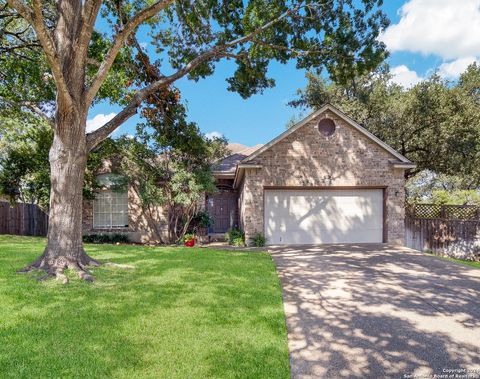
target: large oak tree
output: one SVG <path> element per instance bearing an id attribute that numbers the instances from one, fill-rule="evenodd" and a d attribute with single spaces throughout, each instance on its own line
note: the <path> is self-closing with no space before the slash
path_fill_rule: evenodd
<path id="1" fill-rule="evenodd" d="M 274 85 L 274 80 L 267 76 L 270 61 L 285 63 L 294 59 L 298 68 L 325 70 L 333 80 L 340 82 L 376 67 L 385 57 L 385 47 L 376 39 L 380 31 L 388 25 L 381 9 L 382 0 L 228 0 L 224 1 L 210 0 L 108 0 L 0 0 L 1 44 L 2 66 L 10 68 L 0 76 L 3 89 L 10 87 L 11 91 L 0 91 L 0 102 L 39 114 L 51 123 L 54 135 L 49 157 L 51 172 L 48 242 L 44 252 L 28 269 L 44 269 L 51 275 L 60 275 L 66 267 L 75 270 L 85 279 L 93 279 L 86 272 L 86 266 L 99 264 L 86 254 L 82 245 L 82 187 L 88 153 L 129 118 L 136 114 L 145 102 L 162 107 L 162 97 L 176 81 L 186 76 L 194 80 L 213 74 L 217 62 L 222 59 L 235 61 L 235 70 L 228 82 L 228 89 L 247 97 Z M 123 105 L 123 109 L 110 121 L 97 130 L 86 134 L 86 122 L 89 109 L 98 101 L 105 98 Z M 145 53 L 135 37 L 143 24 L 148 29 L 158 57 L 156 64 L 144 64 Z M 54 101 L 51 97 L 50 84 L 53 89 Z M 211 112 L 219 105 L 212 104 Z"/>

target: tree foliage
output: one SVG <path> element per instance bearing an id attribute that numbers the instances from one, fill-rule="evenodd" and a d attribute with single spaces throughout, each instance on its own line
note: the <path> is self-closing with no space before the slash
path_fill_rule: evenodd
<path id="1" fill-rule="evenodd" d="M 138 126 L 135 138 L 125 136 L 115 141 L 111 147 L 110 157 L 118 167 L 118 173 L 125 176 L 140 202 L 141 209 L 160 242 L 177 243 L 187 231 L 192 220 L 197 213 L 201 199 L 205 192 L 214 192 L 216 188 L 211 170 L 211 164 L 226 155 L 226 140 L 217 138 L 207 140 L 200 132 L 196 125 L 185 120 L 184 107 L 178 103 L 175 107 L 175 117 L 164 119 L 159 112 L 157 119 L 150 113 L 149 122 Z M 167 219 L 168 237 L 159 229 L 165 224 L 164 215 Z"/>
<path id="2" fill-rule="evenodd" d="M 38 120 L 32 124 L 16 124 L 9 120 L 3 124 L 4 134 L 4 139 L 0 149 L 0 194 L 9 198 L 11 202 L 17 202 L 34 203 L 40 206 L 44 211 L 48 212 L 50 193 L 50 167 L 48 157 L 53 137 L 53 130 L 43 122 Z M 100 147 L 91 153 L 88 160 L 83 189 L 83 194 L 86 199 L 92 199 L 99 186 L 95 179 L 95 172 L 101 167 L 103 160 L 107 159 L 111 151 L 106 147 Z M 15 126 L 22 129 L 22 133 L 18 133 L 18 128 L 14 133 L 10 129 Z M 104 145 L 109 146 L 113 141 L 109 141 Z"/>
<path id="3" fill-rule="evenodd" d="M 470 178 L 465 178 L 459 175 L 453 175 L 437 174 L 428 170 L 424 170 L 407 181 L 406 187 L 409 201 L 415 202 L 441 204 L 461 205 L 472 204 L 480 205 L 480 192 L 477 186 L 468 186 L 471 182 Z"/>
<path id="4" fill-rule="evenodd" d="M 193 217 L 197 214 L 199 202 L 205 192 L 213 192 L 217 190 L 210 169 L 211 164 L 220 159 L 227 153 L 226 142 L 223 138 L 206 139 L 200 132 L 196 124 L 186 121 L 185 107 L 178 102 L 175 95 L 169 104 L 168 117 L 164 117 L 166 109 L 149 105 L 144 108 L 146 122 L 138 125 L 136 137 L 124 136 L 117 139 L 107 139 L 89 154 L 83 192 L 86 199 L 94 199 L 95 193 L 103 187 L 96 179 L 96 174 L 105 161 L 111 161 L 120 179 L 114 183 L 114 187 L 124 187 L 127 182 L 138 197 L 142 211 L 160 241 L 172 243 L 179 241 L 187 230 Z M 12 201 L 33 202 L 48 211 L 50 188 L 50 170 L 48 156 L 54 133 L 49 126 L 41 121 L 37 124 L 24 125 L 24 133 L 9 133 L 13 125 L 3 127 L 5 140 L 0 159 L 0 193 L 9 197 Z M 162 207 L 167 215 L 168 237 L 162 233 L 161 226 L 165 224 L 164 215 L 157 212 L 158 207 Z"/>
<path id="5" fill-rule="evenodd" d="M 186 75 L 193 81 L 213 74 L 217 62 L 222 59 L 235 60 L 236 68 L 232 76 L 227 80 L 229 89 L 247 97 L 273 86 L 276 81 L 268 76 L 268 64 L 273 60 L 285 63 L 292 59 L 296 60 L 298 68 L 325 69 L 333 80 L 344 83 L 352 76 L 372 70 L 385 58 L 384 45 L 376 39 L 380 31 L 388 25 L 388 20 L 380 10 L 381 0 L 343 1 L 324 0 L 320 1 L 218 1 L 206 0 L 190 2 L 186 0 L 149 2 L 145 1 L 108 1 L 88 0 L 83 6 L 83 12 L 90 11 L 79 23 L 76 33 L 84 32 L 79 43 L 89 43 L 70 54 L 77 54 L 85 79 L 85 93 L 87 104 L 104 99 L 136 108 L 151 95 Z M 0 0 L 0 50 L 2 73 L 0 83 L 0 103 L 31 110 L 35 106 L 41 111 L 54 108 L 55 92 L 64 85 L 66 73 L 55 57 L 55 46 L 49 46 L 49 38 L 55 39 L 62 18 L 61 5 L 76 7 L 71 0 L 64 0 L 57 6 L 50 2 L 27 4 L 17 0 Z M 147 53 L 136 41 L 137 27 L 143 23 L 148 27 L 150 41 L 156 46 L 157 55 L 149 55 L 158 73 L 153 79 L 141 59 Z M 98 11 L 104 25 L 109 25 L 110 29 L 92 30 Z M 122 114 L 115 122 L 117 128 L 125 119 Z M 42 19 L 35 15 L 37 10 L 42 12 Z"/>
<path id="6" fill-rule="evenodd" d="M 8 197 L 13 202 L 18 200 L 27 203 L 35 203 L 39 205 L 44 209 L 48 209 L 49 192 L 50 184 L 48 157 L 48 152 L 50 148 L 52 139 L 52 130 L 41 124 L 34 127 L 28 128 L 19 138 L 18 134 L 10 146 L 4 147 L 0 161 L 0 193 Z"/>
<path id="7" fill-rule="evenodd" d="M 301 107 L 318 108 L 327 102 L 337 106 L 371 132 L 418 165 L 417 169 L 406 173 L 408 178 L 424 170 L 429 170 L 434 173 L 462 177 L 463 188 L 478 188 L 480 184 L 480 113 L 480 67 L 474 63 L 462 74 L 457 82 L 453 83 L 443 79 L 434 73 L 431 77 L 408 89 L 392 83 L 388 68 L 384 66 L 372 73 L 354 78 L 346 86 L 333 83 L 313 74 L 308 75 L 309 82 L 306 89 L 299 91 L 299 98 L 291 102 L 292 106 Z"/>

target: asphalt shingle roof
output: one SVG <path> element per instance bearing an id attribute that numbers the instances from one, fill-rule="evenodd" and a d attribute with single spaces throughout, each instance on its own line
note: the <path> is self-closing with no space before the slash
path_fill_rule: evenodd
<path id="1" fill-rule="evenodd" d="M 214 172 L 219 172 L 231 174 L 235 173 L 236 167 L 238 163 L 251 154 L 263 146 L 263 144 L 259 144 L 252 147 L 248 147 L 237 143 L 228 144 L 228 148 L 232 154 L 228 156 L 216 164 L 212 168 Z"/>

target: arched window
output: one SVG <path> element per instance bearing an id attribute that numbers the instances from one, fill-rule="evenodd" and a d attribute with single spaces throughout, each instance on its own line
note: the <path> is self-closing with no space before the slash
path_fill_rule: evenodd
<path id="1" fill-rule="evenodd" d="M 129 222 L 128 211 L 128 196 L 127 187 L 125 184 L 125 180 L 122 176 L 114 174 L 105 174 L 97 176 L 97 181 L 103 188 L 97 193 L 93 202 L 93 227 L 97 229 L 107 229 L 128 227 Z"/>

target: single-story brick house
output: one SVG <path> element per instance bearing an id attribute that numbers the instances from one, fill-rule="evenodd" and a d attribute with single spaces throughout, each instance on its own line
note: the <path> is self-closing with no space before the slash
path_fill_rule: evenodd
<path id="1" fill-rule="evenodd" d="M 269 244 L 371 243 L 404 243 L 404 171 L 416 166 L 411 162 L 333 106 L 326 105 L 266 144 L 248 148 L 237 145 L 231 145 L 232 154 L 211 168 L 217 181 L 218 192 L 206 195 L 202 204 L 214 220 L 208 234 L 217 235 L 237 226 L 244 231 L 248 242 L 256 233 L 264 234 Z M 84 204 L 84 232 L 107 231 L 127 232 L 133 241 L 148 242 L 153 238 L 152 227 L 141 213 L 134 193 L 130 191 L 123 193 L 102 192 L 95 201 Z M 165 225 L 154 225 L 160 229 L 165 230 Z"/>

